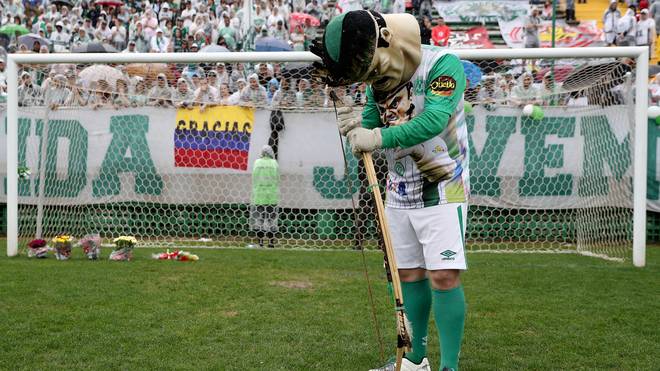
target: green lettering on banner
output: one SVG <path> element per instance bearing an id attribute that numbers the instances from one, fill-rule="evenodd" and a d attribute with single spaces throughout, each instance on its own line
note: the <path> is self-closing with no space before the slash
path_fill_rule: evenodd
<path id="1" fill-rule="evenodd" d="M 48 121 L 49 128 L 48 132 L 46 157 L 44 178 L 45 182 L 44 197 L 67 197 L 72 198 L 77 197 L 86 185 L 88 134 L 79 121 L 54 119 Z M 68 160 L 66 167 L 67 175 L 66 179 L 58 179 L 57 170 L 57 154 L 59 142 L 59 138 L 69 139 Z M 39 169 L 43 164 L 39 163 L 36 170 L 31 174 L 34 179 L 34 194 L 38 196 L 39 184 Z M 41 137 L 44 129 L 44 120 L 36 120 L 36 135 Z M 41 158 L 41 139 L 38 150 L 40 160 Z"/>
<path id="2" fill-rule="evenodd" d="M 561 138 L 569 138 L 574 136 L 575 128 L 575 117 L 548 117 L 541 120 L 534 120 L 529 117 L 521 117 L 521 131 L 525 138 L 525 148 L 524 159 L 525 171 L 519 182 L 519 196 L 567 196 L 572 194 L 573 179 L 571 174 L 560 174 L 550 177 L 545 177 L 545 168 L 560 168 L 564 165 L 563 145 L 556 144 L 546 145 L 546 135 L 556 135 Z"/>
<path id="3" fill-rule="evenodd" d="M 488 135 L 480 155 L 476 153 L 476 149 L 473 143 L 472 134 L 474 130 L 475 122 L 475 117 L 469 114 L 466 119 L 469 134 L 470 146 L 470 162 L 471 194 L 498 197 L 501 193 L 500 185 L 502 179 L 496 175 L 509 139 L 516 129 L 517 116 L 486 116 L 486 130 Z"/>
<path id="4" fill-rule="evenodd" d="M 163 182 L 154 165 L 146 137 L 149 127 L 149 117 L 145 115 L 127 115 L 125 116 L 112 116 L 110 122 L 110 130 L 113 136 L 102 165 L 99 175 L 93 182 L 93 197 L 100 197 L 119 194 L 121 189 L 119 173 L 133 173 L 135 181 L 134 190 L 136 194 L 160 195 L 163 187 Z"/>
<path id="5" fill-rule="evenodd" d="M 656 200 L 660 199 L 660 183 L 657 178 L 658 174 L 657 163 L 657 152 L 658 140 L 660 136 L 660 127 L 656 125 L 655 120 L 648 120 L 648 138 L 647 157 L 648 161 L 647 166 L 647 200 Z"/>
<path id="6" fill-rule="evenodd" d="M 26 148 L 27 138 L 29 135 L 31 124 L 31 119 L 25 118 L 18 118 L 18 166 L 21 167 L 27 166 L 26 157 Z M 18 196 L 31 196 L 30 191 L 30 179 L 22 179 L 18 178 Z M 6 174 L 3 181 L 4 187 L 4 194 L 7 195 L 7 179 Z M 7 132 L 7 121 L 5 117 L 4 128 L 6 134 Z M 31 171 L 34 172 L 33 168 Z"/>
<path id="7" fill-rule="evenodd" d="M 623 142 L 619 143 L 612 130 L 606 116 L 590 116 L 581 118 L 581 134 L 584 138 L 584 152 L 583 175 L 578 184 L 578 195 L 583 196 L 590 196 L 605 195 L 609 193 L 609 183 L 607 178 L 604 174 L 604 166 L 606 162 L 616 180 L 620 180 L 631 165 L 632 149 L 630 143 L 630 134 L 627 134 Z"/>
<path id="8" fill-rule="evenodd" d="M 347 173 L 341 178 L 337 178 L 334 168 L 330 166 L 325 167 L 316 165 L 313 169 L 313 184 L 316 191 L 325 199 L 350 199 L 354 193 L 358 191 L 359 182 L 357 172 L 357 159 L 351 153 L 350 146 L 345 141 L 344 153 L 346 153 Z"/>

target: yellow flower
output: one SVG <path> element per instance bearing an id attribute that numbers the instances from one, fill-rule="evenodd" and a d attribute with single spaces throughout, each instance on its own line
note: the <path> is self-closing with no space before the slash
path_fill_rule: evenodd
<path id="1" fill-rule="evenodd" d="M 71 242 L 73 238 L 71 236 L 65 235 L 59 235 L 61 236 L 57 236 L 52 239 L 52 242 L 57 243 L 64 243 Z"/>
<path id="2" fill-rule="evenodd" d="M 137 240 L 135 237 L 131 236 L 121 236 L 119 237 L 114 239 L 113 242 L 116 243 L 120 242 L 127 243 L 131 243 L 129 244 L 135 245 L 137 244 Z"/>

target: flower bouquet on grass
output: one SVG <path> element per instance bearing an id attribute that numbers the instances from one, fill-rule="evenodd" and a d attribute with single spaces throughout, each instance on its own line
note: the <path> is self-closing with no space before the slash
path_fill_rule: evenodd
<path id="1" fill-rule="evenodd" d="M 114 250 L 110 255 L 109 259 L 116 261 L 130 261 L 132 258 L 134 248 L 138 241 L 132 236 L 121 236 L 114 239 L 115 246 Z"/>
<path id="2" fill-rule="evenodd" d="M 54 242 L 55 255 L 58 260 L 68 260 L 71 256 L 73 237 L 66 235 L 59 235 L 52 239 L 53 244 Z"/>
<path id="3" fill-rule="evenodd" d="M 79 242 L 79 243 L 82 248 L 84 253 L 88 258 L 90 260 L 96 260 L 100 258 L 101 239 L 99 234 L 88 234 L 83 237 Z"/>
<path id="4" fill-rule="evenodd" d="M 33 258 L 31 257 L 40 258 L 47 258 L 47 254 L 49 250 L 46 240 L 42 239 L 36 239 L 29 242 L 27 246 L 28 246 L 28 257 Z"/>
<path id="5" fill-rule="evenodd" d="M 187 252 L 179 250 L 175 250 L 174 252 L 170 252 L 169 249 L 165 252 L 156 254 L 152 254 L 152 258 L 158 260 L 166 260 L 189 261 L 196 261 L 200 259 L 197 255 Z"/>

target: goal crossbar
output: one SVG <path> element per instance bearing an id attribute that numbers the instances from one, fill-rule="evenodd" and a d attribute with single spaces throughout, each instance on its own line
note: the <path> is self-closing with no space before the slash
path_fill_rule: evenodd
<path id="1" fill-rule="evenodd" d="M 321 60 L 310 52 L 246 52 L 244 53 L 133 53 L 103 54 L 81 53 L 25 54 L 8 54 L 7 59 L 7 190 L 7 256 L 15 256 L 18 252 L 18 76 L 19 64 L 92 63 L 212 63 L 223 62 L 227 63 L 244 62 L 312 62 Z M 493 49 L 452 50 L 459 58 L 473 60 L 516 59 L 605 58 L 630 58 L 635 60 L 634 154 L 633 205 L 633 264 L 638 267 L 645 266 L 646 222 L 647 124 L 648 88 L 648 47 L 594 47 L 587 48 Z"/>

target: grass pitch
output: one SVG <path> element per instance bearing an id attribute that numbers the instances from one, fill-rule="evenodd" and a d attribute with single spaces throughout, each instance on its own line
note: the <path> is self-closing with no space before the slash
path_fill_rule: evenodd
<path id="1" fill-rule="evenodd" d="M 134 262 L 85 261 L 78 250 L 73 261 L 31 260 L 24 257 L 0 259 L 0 369 L 95 369 L 340 370 L 365 370 L 381 363 L 360 253 L 342 251 L 196 250 L 202 260 L 192 263 L 149 260 L 152 249 L 137 250 Z M 648 265 L 645 269 L 574 255 L 516 254 L 469 254 L 470 269 L 463 277 L 469 311 L 460 370 L 548 370 L 575 369 L 658 370 L 660 352 L 660 248 L 648 248 Z M 366 253 L 382 337 L 388 354 L 394 350 L 394 318 L 385 286 L 381 254 Z M 429 355 L 434 371 L 438 366 L 437 334 L 433 322 L 430 330 Z"/>

